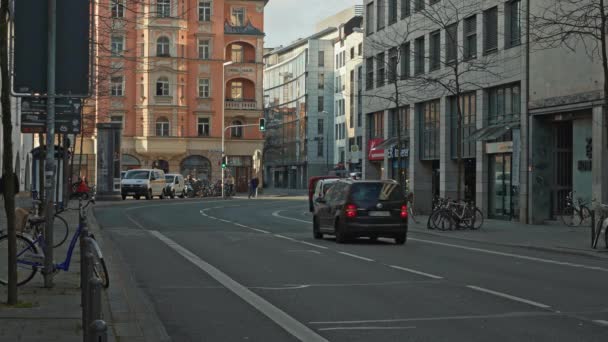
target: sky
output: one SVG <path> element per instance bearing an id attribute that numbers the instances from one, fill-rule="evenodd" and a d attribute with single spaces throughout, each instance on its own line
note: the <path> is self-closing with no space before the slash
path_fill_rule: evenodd
<path id="1" fill-rule="evenodd" d="M 348 7 L 364 3 L 360 0 L 269 0 L 265 10 L 265 32 L 266 34 L 265 47 L 276 47 L 280 45 L 284 46 L 297 39 L 306 37 L 314 33 L 315 24 L 319 21 L 340 11 Z"/>

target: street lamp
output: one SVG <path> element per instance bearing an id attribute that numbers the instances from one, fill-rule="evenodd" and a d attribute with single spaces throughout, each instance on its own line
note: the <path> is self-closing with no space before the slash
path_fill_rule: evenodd
<path id="1" fill-rule="evenodd" d="M 222 128 L 221 132 L 222 136 L 221 145 L 221 157 L 223 162 L 225 155 L 225 106 L 226 96 L 225 91 L 226 93 L 225 76 L 225 68 L 230 65 L 234 64 L 233 60 L 223 63 L 222 74 L 222 96 L 221 100 L 222 106 L 221 116 Z M 221 194 L 224 199 L 224 188 L 225 190 L 224 181 L 224 173 L 225 171 L 222 167 L 221 172 Z"/>

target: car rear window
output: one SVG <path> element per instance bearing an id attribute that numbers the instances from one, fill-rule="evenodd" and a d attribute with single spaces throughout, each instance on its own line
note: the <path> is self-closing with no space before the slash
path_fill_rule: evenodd
<path id="1" fill-rule="evenodd" d="M 359 207 L 367 207 L 375 204 L 379 202 L 384 202 L 403 201 L 405 197 L 399 185 L 395 183 L 356 183 L 352 185 L 350 198 L 353 203 Z"/>

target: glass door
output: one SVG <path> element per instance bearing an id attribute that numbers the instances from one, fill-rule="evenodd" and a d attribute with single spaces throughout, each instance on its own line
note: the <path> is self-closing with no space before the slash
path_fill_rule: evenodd
<path id="1" fill-rule="evenodd" d="M 489 212 L 492 217 L 501 218 L 510 218 L 512 215 L 512 188 L 511 184 L 512 156 L 511 154 L 497 154 L 490 156 L 490 169 L 489 196 L 490 208 Z"/>

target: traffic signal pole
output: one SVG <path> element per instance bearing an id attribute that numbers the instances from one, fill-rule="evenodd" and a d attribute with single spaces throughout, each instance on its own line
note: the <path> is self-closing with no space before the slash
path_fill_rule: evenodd
<path id="1" fill-rule="evenodd" d="M 260 121 L 260 123 L 258 124 L 254 124 L 234 125 L 226 126 L 223 131 L 222 134 L 221 150 L 222 152 L 221 160 L 222 164 L 221 177 L 221 194 L 223 199 L 224 197 L 224 180 L 225 178 L 224 173 L 225 169 L 223 167 L 223 162 L 225 157 L 227 161 L 227 157 L 225 153 L 225 135 L 227 130 L 232 128 L 243 127 L 247 127 L 258 126 L 263 131 L 265 128 L 263 124 L 265 124 L 265 121 Z M 259 120 L 264 120 L 265 119 L 261 119 Z M 227 162 L 226 165 L 227 167 Z"/>

